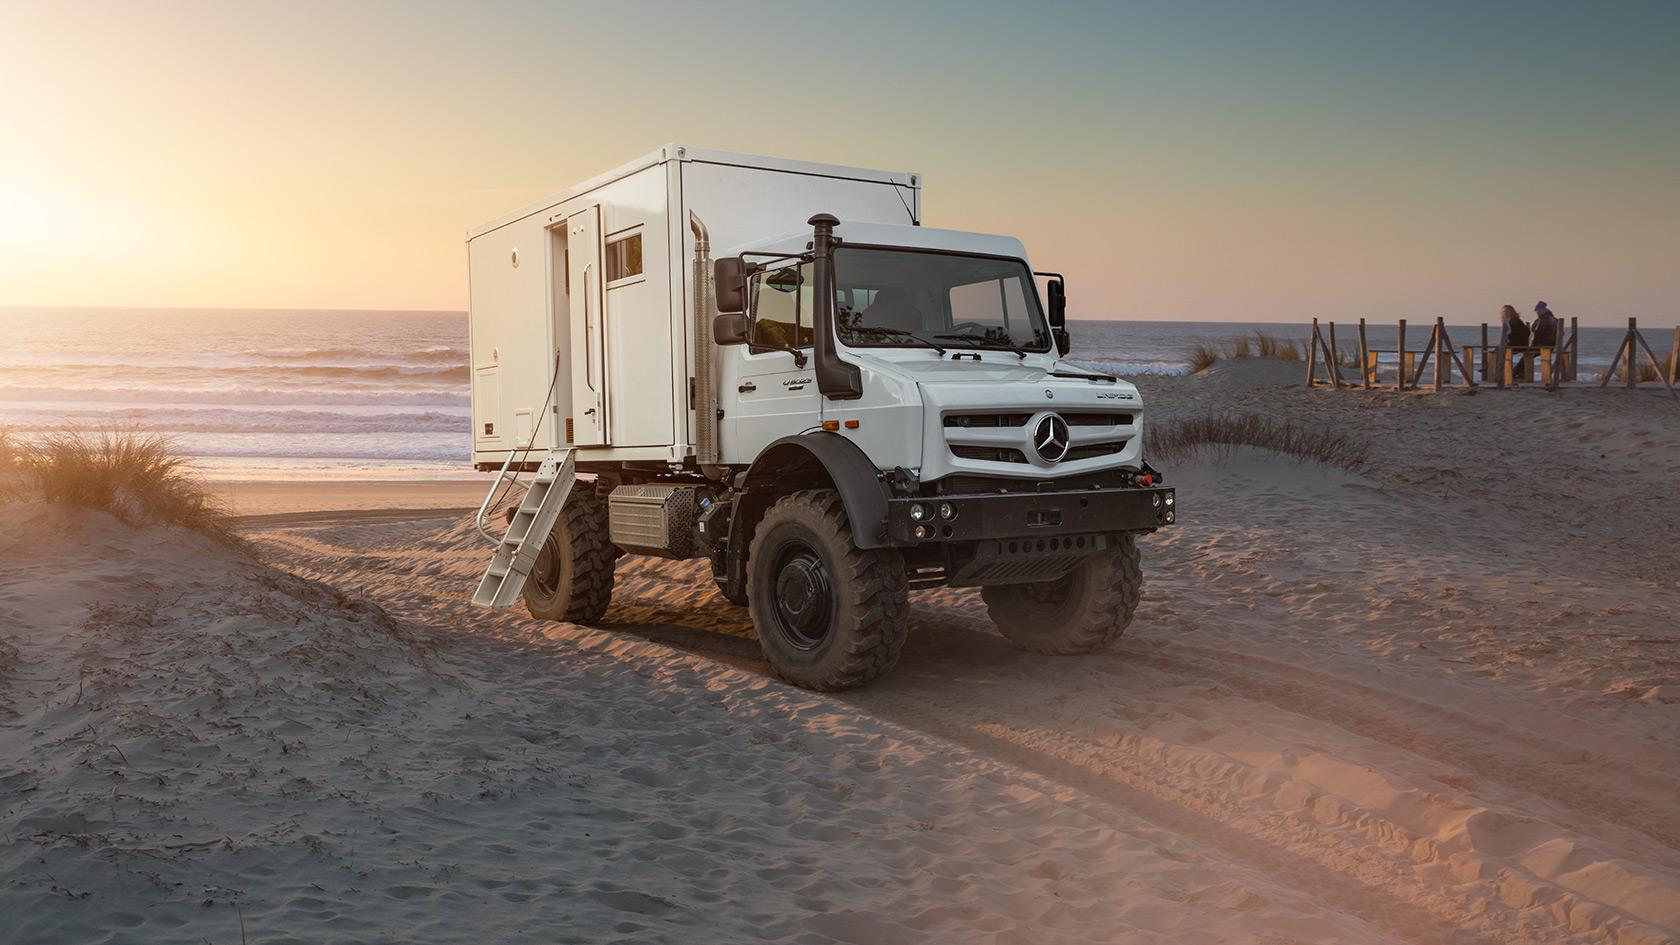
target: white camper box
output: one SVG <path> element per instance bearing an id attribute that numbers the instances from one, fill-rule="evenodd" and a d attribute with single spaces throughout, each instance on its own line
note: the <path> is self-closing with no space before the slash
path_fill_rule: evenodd
<path id="1" fill-rule="evenodd" d="M 771 235 L 802 230 L 813 213 L 830 212 L 847 221 L 903 224 L 920 222 L 920 175 L 843 167 L 711 151 L 673 144 L 468 233 L 473 464 L 482 469 L 499 468 L 512 450 L 533 447 L 533 460 L 549 449 L 576 445 L 580 462 L 663 461 L 677 464 L 694 453 L 693 380 L 696 344 L 712 344 L 709 335 L 695 337 L 693 265 L 696 245 L 690 214 L 706 227 L 714 254 Z"/>

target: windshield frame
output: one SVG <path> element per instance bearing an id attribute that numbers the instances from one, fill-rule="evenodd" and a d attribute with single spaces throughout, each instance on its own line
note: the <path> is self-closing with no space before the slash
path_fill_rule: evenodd
<path id="1" fill-rule="evenodd" d="M 1042 346 L 1022 344 L 1015 346 L 1028 353 L 1041 354 L 1054 351 L 1054 339 L 1048 316 L 1039 293 L 1036 277 L 1029 263 L 1023 257 L 925 247 L 913 247 L 866 243 L 839 242 L 834 248 L 836 292 L 844 263 L 841 254 L 848 249 L 861 249 L 905 253 L 994 260 L 1017 265 L 1025 276 L 1026 287 L 1030 290 L 1032 304 L 1036 309 L 1042 333 Z M 936 350 L 938 346 L 912 340 L 907 343 L 890 342 L 880 343 L 854 342 L 847 339 L 836 317 L 833 329 L 838 343 L 847 348 Z M 1014 354 L 1011 348 L 992 342 L 967 344 L 964 350 L 986 350 Z M 961 346 L 965 340 L 961 335 L 935 339 L 954 343 L 943 347 L 954 348 Z M 973 342 L 986 342 L 984 338 L 975 335 Z"/>

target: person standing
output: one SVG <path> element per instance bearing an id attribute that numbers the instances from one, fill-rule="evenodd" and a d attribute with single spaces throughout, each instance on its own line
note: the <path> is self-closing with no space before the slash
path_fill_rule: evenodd
<path id="1" fill-rule="evenodd" d="M 1505 305 L 1502 310 L 1502 317 L 1505 327 L 1505 344 L 1507 348 L 1517 349 L 1519 354 L 1514 371 L 1514 376 L 1508 379 L 1513 385 L 1519 378 L 1527 379 L 1529 355 L 1527 349 L 1530 343 L 1530 331 L 1528 326 L 1521 318 L 1514 306 Z"/>
<path id="2" fill-rule="evenodd" d="M 1532 345 L 1539 348 L 1552 348 L 1553 363 L 1556 363 L 1556 347 L 1561 341 L 1561 321 L 1551 311 L 1544 300 L 1535 305 L 1536 319 L 1532 327 Z"/>

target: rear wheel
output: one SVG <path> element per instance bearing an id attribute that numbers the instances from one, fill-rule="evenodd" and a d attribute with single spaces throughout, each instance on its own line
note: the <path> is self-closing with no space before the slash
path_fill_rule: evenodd
<path id="1" fill-rule="evenodd" d="M 608 539 L 607 513 L 604 501 L 585 482 L 578 482 L 568 495 L 561 514 L 536 561 L 523 589 L 523 595 L 528 611 L 536 618 L 587 624 L 599 621 L 608 609 L 613 588 L 616 550 Z"/>
<path id="2" fill-rule="evenodd" d="M 1141 596 L 1142 576 L 1139 551 L 1134 534 L 1121 534 L 1114 546 L 1086 560 L 1064 577 L 1054 581 L 982 587 L 982 596 L 992 620 L 1004 636 L 1028 651 L 1049 654 L 1081 654 L 1102 651 L 1120 637 L 1132 619 Z"/>
<path id="3" fill-rule="evenodd" d="M 908 587 L 902 556 L 892 549 L 856 549 L 842 503 L 836 493 L 824 490 L 795 493 L 777 501 L 758 524 L 750 550 L 748 565 L 748 607 L 765 656 L 779 675 L 795 685 L 818 690 L 838 690 L 862 685 L 890 670 L 897 660 L 907 635 Z"/>

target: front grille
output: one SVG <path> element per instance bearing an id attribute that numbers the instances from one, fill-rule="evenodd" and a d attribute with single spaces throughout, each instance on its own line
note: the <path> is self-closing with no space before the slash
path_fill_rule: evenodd
<path id="1" fill-rule="evenodd" d="M 1119 453 L 1126 448 L 1126 440 L 1082 445 L 1070 448 L 1063 461 L 1064 462 L 1091 458 Z"/>
<path id="2" fill-rule="evenodd" d="M 950 444 L 950 451 L 959 458 L 982 461 L 1025 464 L 1027 460 L 1023 452 L 1017 449 L 996 447 Z"/>
<path id="3" fill-rule="evenodd" d="M 1063 413 L 1063 419 L 1072 427 L 1078 427 L 1131 426 L 1133 417 L 1129 414 L 1089 413 Z"/>
<path id="4" fill-rule="evenodd" d="M 948 428 L 995 428 L 1022 427 L 1030 418 L 1030 414 L 1022 413 L 978 413 L 976 414 L 960 414 L 946 415 L 943 419 L 943 425 Z"/>

